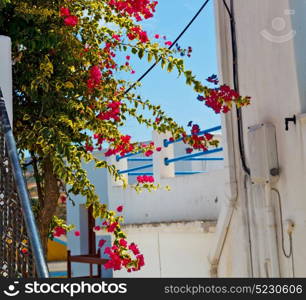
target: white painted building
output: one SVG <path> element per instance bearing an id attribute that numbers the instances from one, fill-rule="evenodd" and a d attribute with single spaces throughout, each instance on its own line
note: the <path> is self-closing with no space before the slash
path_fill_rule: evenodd
<path id="1" fill-rule="evenodd" d="M 211 270 L 212 276 L 231 277 L 306 277 L 306 254 L 304 250 L 306 242 L 305 159 L 305 146 L 306 129 L 305 125 L 306 99 L 306 60 L 304 54 L 306 50 L 306 0 L 233 0 L 233 12 L 236 23 L 238 62 L 238 74 L 241 94 L 253 96 L 251 105 L 243 110 L 243 126 L 246 163 L 250 168 L 251 176 L 246 175 L 242 168 L 239 151 L 237 119 L 235 110 L 223 118 L 223 133 L 226 163 L 229 173 L 227 200 L 222 207 L 217 226 L 216 239 L 210 253 Z M 233 84 L 231 33 L 229 18 L 222 1 L 215 1 L 219 64 L 222 81 Z M 285 118 L 291 118 L 296 115 L 296 124 L 289 122 L 289 131 L 285 131 Z M 292 254 L 288 259 L 284 254 L 282 248 L 289 254 L 290 242 L 288 231 L 292 233 Z M 271 176 L 270 168 L 279 168 L 279 176 Z M 284 245 L 282 245 L 281 223 L 283 227 Z M 282 219 L 280 213 L 279 199 L 282 205 Z M 231 1 L 226 1 L 230 7 Z"/>
<path id="2" fill-rule="evenodd" d="M 163 156 L 178 155 L 173 153 L 180 150 L 167 149 L 153 157 L 153 172 L 162 185 L 170 184 L 172 192 L 161 191 L 137 195 L 130 188 L 124 191 L 110 180 L 104 170 L 96 170 L 89 163 L 86 168 L 102 200 L 107 201 L 111 209 L 124 204 L 125 229 L 129 234 L 129 238 L 137 243 L 146 257 L 146 267 L 138 273 L 128 274 L 123 272 L 109 273 L 104 272 L 103 276 L 179 277 L 306 277 L 305 231 L 306 223 L 306 162 L 305 158 L 306 144 L 306 0 L 225 0 L 234 15 L 237 40 L 239 93 L 252 96 L 252 105 L 242 110 L 242 126 L 246 165 L 250 170 L 250 176 L 242 168 L 238 133 L 237 114 L 235 110 L 222 118 L 222 137 L 224 164 L 212 167 L 207 173 L 178 177 L 174 175 L 176 168 L 162 166 Z M 215 0 L 220 81 L 233 85 L 233 69 L 232 38 L 229 17 L 222 0 Z M 10 71 L 3 57 L 10 62 L 8 51 L 9 41 L 1 36 L 0 43 L 1 58 L 0 81 L 6 99 L 11 100 Z M 76 207 L 68 206 L 68 221 L 80 227 L 82 239 L 86 239 L 87 229 L 83 198 L 76 198 Z M 74 254 L 86 253 L 88 246 L 72 235 L 68 235 L 68 245 Z M 74 275 L 88 274 L 84 266 L 73 264 Z M 285 130 L 285 119 L 296 117 L 296 122 L 288 122 L 288 130 Z M 127 162 L 121 160 L 118 165 L 121 170 L 127 167 Z M 189 163 L 188 170 L 196 170 L 199 164 Z M 106 236 L 101 231 L 97 236 Z"/>

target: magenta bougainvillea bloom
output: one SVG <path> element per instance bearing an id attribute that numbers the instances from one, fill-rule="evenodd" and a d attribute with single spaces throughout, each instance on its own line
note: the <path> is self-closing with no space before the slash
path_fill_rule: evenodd
<path id="1" fill-rule="evenodd" d="M 131 243 L 129 246 L 129 248 L 133 253 L 134 255 L 138 255 L 140 253 L 138 247 L 135 243 Z"/>
<path id="2" fill-rule="evenodd" d="M 61 237 L 59 236 L 64 235 L 66 234 L 66 230 L 63 228 L 59 226 L 58 226 L 54 228 L 53 235 L 55 237 Z"/>
<path id="3" fill-rule="evenodd" d="M 142 176 L 137 176 L 137 178 L 136 178 L 139 184 L 140 183 L 154 183 L 154 177 L 152 176 L 144 175 Z"/>
<path id="4" fill-rule="evenodd" d="M 186 149 L 186 153 L 189 154 L 193 152 L 193 149 L 189 147 L 187 148 Z"/>
<path id="5" fill-rule="evenodd" d="M 148 150 L 145 152 L 145 156 L 148 157 L 152 155 L 153 153 L 153 151 L 152 150 Z"/>
<path id="6" fill-rule="evenodd" d="M 95 148 L 91 145 L 86 144 L 85 147 L 86 151 L 92 152 L 94 149 Z"/>
<path id="7" fill-rule="evenodd" d="M 66 17 L 64 20 L 65 25 L 68 26 L 73 27 L 77 25 L 78 23 L 78 18 L 77 16 L 73 16 L 69 15 L 71 16 Z"/>
<path id="8" fill-rule="evenodd" d="M 70 12 L 69 8 L 63 7 L 61 7 L 60 10 L 60 16 L 62 17 L 66 17 L 70 16 Z"/>
<path id="9" fill-rule="evenodd" d="M 119 223 L 115 222 L 107 226 L 107 231 L 110 232 L 114 232 L 114 231 L 116 228 L 118 224 Z"/>
<path id="10" fill-rule="evenodd" d="M 23 254 L 27 254 L 28 252 L 29 251 L 25 248 L 22 248 L 21 251 Z"/>
<path id="11" fill-rule="evenodd" d="M 123 206 L 121 205 L 117 207 L 117 211 L 120 212 L 124 211 L 123 210 Z"/>
<path id="12" fill-rule="evenodd" d="M 119 242 L 120 246 L 127 247 L 127 241 L 124 239 L 120 239 Z"/>
<path id="13" fill-rule="evenodd" d="M 103 247 L 106 242 L 106 240 L 104 239 L 100 239 L 98 243 L 98 247 L 101 248 Z"/>

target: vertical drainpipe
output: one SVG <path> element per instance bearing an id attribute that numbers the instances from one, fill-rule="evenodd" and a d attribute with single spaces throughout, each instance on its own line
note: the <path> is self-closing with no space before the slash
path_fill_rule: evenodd
<path id="1" fill-rule="evenodd" d="M 268 240 L 269 245 L 270 259 L 271 273 L 269 277 L 280 277 L 280 273 L 278 255 L 278 250 L 276 234 L 276 224 L 274 212 L 274 208 L 272 204 L 271 191 L 271 184 L 266 182 L 265 187 L 265 212 Z"/>
<path id="2" fill-rule="evenodd" d="M 224 142 L 224 157 L 225 167 L 229 181 L 225 184 L 227 185 L 226 189 L 225 202 L 221 209 L 221 211 L 218 220 L 216 231 L 216 238 L 209 255 L 210 269 L 210 276 L 214 278 L 218 276 L 218 268 L 224 245 L 228 232 L 238 197 L 238 190 L 236 168 L 235 133 L 233 132 L 237 131 L 235 127 L 236 123 L 234 121 L 236 117 L 234 112 L 232 111 L 222 116 L 223 144 Z M 227 58 L 232 56 L 231 49 L 227 46 L 229 42 L 227 39 L 227 34 L 220 35 L 222 28 L 227 28 L 226 23 L 228 23 L 228 19 L 225 14 L 225 10 L 221 9 L 222 1 L 215 1 L 216 28 L 218 39 L 218 44 L 219 70 L 222 71 L 222 80 L 227 82 L 232 81 L 232 70 Z M 222 57 L 228 57 L 225 59 Z"/>
<path id="3" fill-rule="evenodd" d="M 221 210 L 218 220 L 215 243 L 211 249 L 209 259 L 211 265 L 210 272 L 211 277 L 218 277 L 218 271 L 219 263 L 227 236 L 238 198 L 238 180 L 237 171 L 243 169 L 240 163 L 239 150 L 236 146 L 239 142 L 237 132 L 238 132 L 237 113 L 233 111 L 222 117 L 222 126 L 225 140 L 224 141 L 225 149 L 224 153 L 227 172 L 229 180 L 227 189 L 228 193 L 225 195 L 226 201 Z M 219 69 L 222 73 L 222 81 L 233 84 L 233 67 L 227 59 L 233 56 L 233 51 L 229 45 L 233 42 L 227 37 L 231 38 L 231 34 L 230 29 L 226 26 L 229 22 L 229 17 L 226 13 L 225 7 L 221 8 L 220 6 L 223 6 L 223 1 L 215 1 L 216 26 L 219 45 L 218 44 Z M 222 34 L 220 34 L 223 29 L 227 30 L 229 31 Z"/>

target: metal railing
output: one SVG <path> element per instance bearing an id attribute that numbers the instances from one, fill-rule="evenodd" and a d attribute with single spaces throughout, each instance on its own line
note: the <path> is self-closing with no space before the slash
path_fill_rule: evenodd
<path id="1" fill-rule="evenodd" d="M 218 147 L 220 148 L 210 149 L 205 151 L 188 154 L 173 158 L 165 158 L 164 163 L 167 167 L 170 163 L 174 163 L 180 161 L 222 161 L 225 159 L 222 157 L 199 157 L 201 156 L 205 156 L 213 153 L 222 152 L 224 148 Z M 154 167 L 152 163 L 148 164 L 131 168 L 124 170 L 120 170 L 118 174 L 126 174 L 130 176 L 150 175 L 154 173 L 150 172 L 134 172 L 139 171 L 145 169 Z M 126 158 L 128 162 L 153 162 L 153 158 L 138 157 L 134 158 L 130 158 L 144 153 L 140 151 L 136 153 L 129 153 L 123 156 L 117 155 L 116 158 L 117 161 Z M 191 175 L 195 174 L 206 173 L 206 171 L 176 171 L 174 175 Z M 198 132 L 197 135 L 203 135 L 208 133 L 217 131 L 221 129 L 221 126 L 217 126 Z M 171 144 L 183 141 L 183 138 L 180 138 L 176 140 L 169 140 L 165 139 L 163 143 L 164 143 L 164 147 L 168 147 Z"/>
<path id="2" fill-rule="evenodd" d="M 168 164 L 173 163 L 179 161 L 188 160 L 195 157 L 206 155 L 218 152 L 222 152 L 223 150 L 223 148 L 218 148 L 214 149 L 201 152 L 197 152 L 197 153 L 185 155 L 170 159 L 169 158 L 165 158 L 164 161 L 165 165 L 170 165 Z"/>
<path id="3" fill-rule="evenodd" d="M 121 170 L 117 173 L 122 174 L 123 174 L 131 172 L 140 170 L 148 168 L 152 168 L 153 166 L 153 164 L 148 164 L 146 165 L 141 166 L 133 168 L 132 168 L 125 170 Z"/>
<path id="4" fill-rule="evenodd" d="M 193 175 L 198 174 L 207 173 L 207 171 L 179 171 L 175 172 L 176 177 L 177 176 L 182 175 Z M 132 172 L 127 174 L 130 176 L 142 176 L 146 175 L 149 176 L 153 176 L 153 172 Z"/>
<path id="5" fill-rule="evenodd" d="M 207 129 L 201 131 L 195 134 L 199 136 L 209 133 L 221 130 L 221 126 L 219 126 L 221 125 L 217 126 Z M 183 136 L 182 138 L 181 138 L 174 140 L 169 140 L 165 139 L 164 142 L 164 147 L 168 147 L 168 145 L 179 142 L 184 140 Z M 190 135 L 189 136 L 190 138 Z"/>
<path id="6" fill-rule="evenodd" d="M 19 161 L 15 141 L 10 124 L 2 93 L 0 88 L 0 240 L 0 277 L 17 278 L 29 278 L 33 277 L 48 278 L 49 276 L 48 268 L 46 263 L 43 250 L 35 220 L 26 184 Z"/>

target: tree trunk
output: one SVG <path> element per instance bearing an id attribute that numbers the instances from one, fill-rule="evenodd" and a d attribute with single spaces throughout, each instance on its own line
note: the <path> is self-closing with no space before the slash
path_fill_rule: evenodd
<path id="1" fill-rule="evenodd" d="M 40 209 L 39 214 L 39 229 L 44 250 L 46 256 L 47 254 L 48 233 L 51 221 L 55 213 L 58 201 L 59 196 L 60 196 L 57 177 L 53 172 L 53 165 L 50 158 L 46 158 L 42 163 L 43 175 L 43 184 L 44 182 L 43 188 L 44 192 L 43 193 L 43 205 Z"/>

